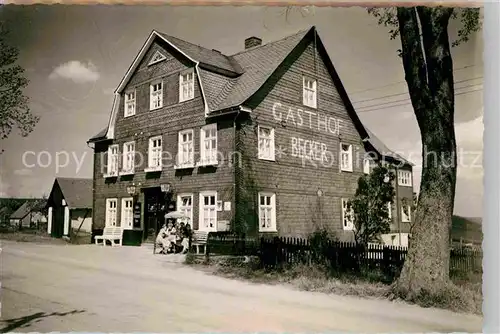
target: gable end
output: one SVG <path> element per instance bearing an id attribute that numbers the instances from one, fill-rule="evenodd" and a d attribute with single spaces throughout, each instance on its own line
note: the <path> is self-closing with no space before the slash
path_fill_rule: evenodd
<path id="1" fill-rule="evenodd" d="M 121 94 L 135 72 L 141 62 L 152 45 L 156 38 L 158 38 L 168 44 L 172 48 L 178 52 L 184 57 L 195 64 L 195 74 L 199 79 L 199 61 L 192 58 L 155 30 L 153 30 L 137 55 L 132 63 L 115 91 L 112 109 L 108 124 L 107 130 L 105 136 L 106 139 L 114 139 L 115 131 L 114 131 L 116 119 L 121 99 Z M 209 110 L 207 101 L 203 86 L 200 80 L 200 89 L 205 108 L 205 115 L 207 115 Z M 154 54 L 152 58 L 153 60 L 156 54 Z"/>
<path id="2" fill-rule="evenodd" d="M 362 139 L 369 137 L 368 133 L 358 116 L 353 106 L 333 64 L 319 36 L 315 27 L 313 26 L 304 36 L 300 41 L 270 75 L 261 87 L 246 100 L 242 104 L 248 105 L 252 107 L 258 104 L 257 100 L 262 100 L 266 95 L 266 90 L 272 85 L 276 77 L 282 75 L 292 64 L 292 59 L 297 58 L 297 52 L 304 48 L 310 43 L 314 43 L 319 53 L 322 58 L 343 103 L 347 111 L 348 115 L 352 121 L 357 131 Z"/>

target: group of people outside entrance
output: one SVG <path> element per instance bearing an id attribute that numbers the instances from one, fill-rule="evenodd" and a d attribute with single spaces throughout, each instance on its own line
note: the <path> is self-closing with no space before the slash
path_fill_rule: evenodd
<path id="1" fill-rule="evenodd" d="M 191 227 L 189 223 L 182 222 L 176 222 L 172 219 L 167 219 L 166 222 L 160 230 L 156 238 L 156 242 L 157 246 L 160 250 L 159 254 L 187 253 L 190 247 L 191 243 L 192 231 Z"/>

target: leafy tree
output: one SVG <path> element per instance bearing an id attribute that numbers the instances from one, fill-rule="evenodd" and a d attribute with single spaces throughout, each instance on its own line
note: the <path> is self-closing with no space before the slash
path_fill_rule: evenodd
<path id="1" fill-rule="evenodd" d="M 48 214 L 48 210 L 47 203 L 48 197 L 45 193 L 41 198 L 31 200 L 28 205 L 30 211 L 36 211 L 41 213 L 45 216 L 49 215 Z"/>
<path id="2" fill-rule="evenodd" d="M 39 117 L 32 114 L 28 104 L 28 98 L 23 93 L 23 89 L 27 86 L 29 82 L 24 76 L 24 69 L 20 66 L 15 64 L 18 58 L 19 50 L 15 47 L 6 44 L 6 38 L 7 32 L 4 23 L 0 22 L 0 139 L 6 139 L 11 133 L 13 128 L 17 128 L 22 136 L 26 136 L 33 130 L 35 125 L 39 121 Z"/>
<path id="3" fill-rule="evenodd" d="M 367 11 L 376 17 L 379 23 L 390 28 L 390 39 L 400 36 L 401 48 L 398 52 L 401 57 L 410 98 L 421 133 L 423 164 L 420 191 L 409 250 L 400 276 L 393 287 L 396 295 L 409 300 L 415 300 L 424 295 L 439 296 L 448 289 L 450 283 L 449 276 L 449 238 L 454 204 L 456 177 L 456 145 L 454 125 L 454 85 L 451 47 L 467 41 L 472 33 L 477 32 L 481 27 L 479 8 L 418 7 L 371 8 Z M 458 39 L 450 43 L 448 29 L 450 20 L 461 20 L 462 27 L 458 32 Z"/>
<path id="4" fill-rule="evenodd" d="M 26 200 L 27 199 L 15 198 L 1 198 L 0 201 L 0 222 L 3 223 L 7 223 L 9 220 L 10 215 L 16 211 Z"/>
<path id="5" fill-rule="evenodd" d="M 376 166 L 370 174 L 361 176 L 358 181 L 358 187 L 354 197 L 348 203 L 348 209 L 354 224 L 354 237 L 357 244 L 364 246 L 379 239 L 381 234 L 388 233 L 390 229 L 390 223 L 388 207 L 388 203 L 393 203 L 395 192 L 393 185 L 394 173 L 384 166 Z"/>

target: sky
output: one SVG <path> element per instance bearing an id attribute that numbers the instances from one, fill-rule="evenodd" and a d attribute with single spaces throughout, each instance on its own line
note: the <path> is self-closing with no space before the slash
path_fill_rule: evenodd
<path id="1" fill-rule="evenodd" d="M 24 92 L 30 99 L 31 111 L 42 118 L 29 137 L 22 137 L 15 131 L 0 145 L 5 151 L 0 157 L 0 197 L 38 197 L 49 193 L 55 177 L 92 177 L 93 160 L 92 151 L 86 144 L 87 140 L 106 126 L 110 115 L 114 91 L 143 44 L 153 29 L 228 54 L 236 53 L 244 48 L 244 39 L 251 36 L 261 37 L 264 43 L 278 39 L 315 25 L 322 40 L 363 123 L 390 148 L 416 164 L 413 175 L 415 190 L 419 189 L 422 162 L 420 133 L 408 96 L 401 60 L 396 54 L 401 45 L 399 39 L 389 40 L 388 28 L 378 25 L 376 20 L 360 7 L 344 8 L 310 7 L 292 8 L 286 16 L 283 7 L 210 7 L 95 5 L 91 6 L 63 5 L 41 5 L 21 6 L 8 5 L 0 7 L 0 19 L 4 20 L 10 32 L 9 43 L 20 49 L 18 64 L 24 67 L 30 83 Z M 472 36 L 468 43 L 452 49 L 456 95 L 455 126 L 459 158 L 455 206 L 455 214 L 471 217 L 482 217 L 483 176 L 482 161 L 483 142 L 482 61 L 483 44 L 481 32 Z M 452 21 L 449 34 L 453 40 L 456 35 L 460 23 Z"/>

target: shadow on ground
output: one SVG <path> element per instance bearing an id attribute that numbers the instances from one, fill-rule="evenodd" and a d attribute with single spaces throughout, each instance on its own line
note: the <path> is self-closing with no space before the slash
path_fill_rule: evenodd
<path id="1" fill-rule="evenodd" d="M 42 318 L 57 316 L 64 316 L 77 314 L 82 313 L 87 311 L 83 310 L 74 310 L 67 312 L 56 312 L 48 313 L 40 312 L 30 315 L 22 317 L 4 320 L 1 322 L 6 326 L 0 329 L 0 333 L 5 333 L 10 332 L 16 329 L 21 328 L 27 327 L 35 323 L 40 322 Z"/>

